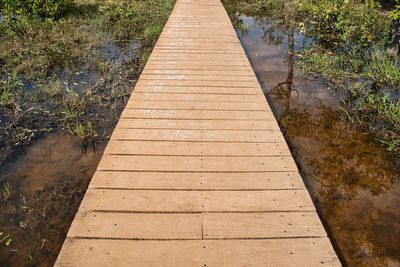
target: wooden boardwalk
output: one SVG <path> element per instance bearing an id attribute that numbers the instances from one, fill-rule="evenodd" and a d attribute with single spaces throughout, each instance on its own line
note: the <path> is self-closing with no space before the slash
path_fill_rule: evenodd
<path id="1" fill-rule="evenodd" d="M 114 132 L 73 223 L 55 266 L 322 266 L 341 266 L 327 236 L 289 150 L 227 15 L 219 0 L 178 0 L 174 9 L 141 76 Z"/>

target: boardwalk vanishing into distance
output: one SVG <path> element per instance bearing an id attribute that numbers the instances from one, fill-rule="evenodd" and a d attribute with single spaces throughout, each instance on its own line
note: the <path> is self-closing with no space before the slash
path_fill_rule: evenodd
<path id="1" fill-rule="evenodd" d="M 341 266 L 339 261 L 307 191 L 278 125 L 267 103 L 257 80 L 220 0 L 178 0 L 113 134 L 69 231 L 55 266 Z"/>

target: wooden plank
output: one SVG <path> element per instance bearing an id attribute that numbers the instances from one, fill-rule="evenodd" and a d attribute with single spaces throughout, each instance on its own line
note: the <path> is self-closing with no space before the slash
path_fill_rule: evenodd
<path id="1" fill-rule="evenodd" d="M 287 156 L 291 157 L 291 154 L 285 143 L 224 143 L 180 142 L 156 141 L 117 141 L 111 140 L 108 145 L 104 153 L 105 154 L 130 155 L 175 155 L 198 156 L 280 156 Z"/>
<path id="2" fill-rule="evenodd" d="M 146 241 L 120 240 L 104 240 L 68 239 L 64 245 L 65 249 L 60 255 L 55 267 L 68 266 L 85 266 L 89 267 L 106 266 L 169 266 L 173 267 L 180 266 L 275 266 L 305 266 L 309 267 L 320 266 L 342 266 L 337 258 L 328 238 L 308 238 L 306 239 L 282 239 L 260 240 L 204 240 L 182 241 Z"/>
<path id="3" fill-rule="evenodd" d="M 236 48 L 236 49 L 233 48 L 229 50 L 225 49 L 220 49 L 216 48 L 212 49 L 212 48 L 207 49 L 203 48 L 198 48 L 172 47 L 168 47 L 158 46 L 153 49 L 153 52 L 168 53 L 191 53 L 204 54 L 202 53 L 212 54 L 216 53 L 217 54 L 222 54 L 236 52 L 241 52 L 240 48 Z M 252 76 L 255 74 L 248 71 L 250 76 Z M 227 71 L 223 72 L 232 74 L 234 73 Z"/>
<path id="4" fill-rule="evenodd" d="M 202 80 L 204 79 L 196 80 L 180 80 L 166 79 L 162 80 L 158 79 L 152 80 L 141 79 L 140 82 L 141 85 L 151 85 L 160 86 L 164 85 L 171 86 L 202 86 L 200 87 L 207 86 L 237 87 L 241 87 L 250 88 L 248 87 L 258 88 L 259 84 L 255 80 L 251 81 L 229 81 L 207 80 Z M 168 61 L 159 60 L 155 60 L 152 62 L 166 62 L 162 64 L 169 64 Z"/>
<path id="5" fill-rule="evenodd" d="M 199 119 L 204 119 L 209 120 L 213 119 L 224 120 L 263 120 L 274 119 L 274 116 L 272 114 L 265 111 L 247 111 L 217 110 L 173 110 L 167 109 L 163 110 L 141 109 L 125 109 L 120 117 L 125 118 L 142 118 L 165 119 L 190 119 L 194 120 Z"/>
<path id="6" fill-rule="evenodd" d="M 261 103 L 243 103 L 221 102 L 182 102 L 160 101 L 129 101 L 126 106 L 126 108 L 131 109 L 137 109 L 158 110 L 156 109 L 165 110 L 220 110 L 246 111 L 267 111 L 266 105 L 262 105 Z"/>
<path id="7" fill-rule="evenodd" d="M 146 93 L 134 92 L 131 97 L 132 101 L 196 101 L 205 102 L 203 101 L 210 102 L 236 102 L 241 103 L 246 102 L 250 102 L 254 103 L 255 102 L 259 103 L 265 99 L 260 99 L 260 95 L 233 95 L 229 94 L 225 95 L 207 94 L 206 93 L 202 94 L 196 94 L 184 93 L 180 94 L 156 93 Z"/>
<path id="8" fill-rule="evenodd" d="M 192 81 L 194 80 L 199 81 L 197 80 L 204 81 L 232 81 L 251 82 L 251 84 L 254 84 L 254 79 L 253 77 L 231 76 L 220 76 L 208 74 L 209 75 L 191 75 L 187 74 L 175 75 L 170 74 L 166 75 L 154 74 L 144 74 L 141 76 L 141 80 L 169 80 Z"/>
<path id="9" fill-rule="evenodd" d="M 79 209 L 85 211 L 91 210 L 104 211 L 145 212 L 244 212 L 300 211 L 315 211 L 314 206 L 306 190 L 279 190 L 257 191 L 188 191 L 166 190 L 134 190 L 88 189 Z"/>
<path id="10" fill-rule="evenodd" d="M 224 51 L 228 52 L 230 51 L 243 52 L 243 48 L 241 46 L 235 45 L 231 45 L 228 47 L 222 46 L 203 46 L 199 45 L 195 46 L 195 45 L 188 46 L 180 44 L 172 45 L 166 44 L 169 42 L 164 42 L 164 44 L 161 44 L 162 39 L 159 43 L 155 46 L 154 51 L 157 49 L 169 49 L 183 51 L 189 50 L 204 51 L 208 52 L 211 51 Z"/>
<path id="11" fill-rule="evenodd" d="M 205 239 L 222 239 L 264 238 L 311 237 L 326 237 L 326 233 L 320 221 L 316 212 L 272 212 L 267 213 L 202 213 L 203 223 L 203 234 Z"/>
<path id="12" fill-rule="evenodd" d="M 165 53 L 158 53 L 157 56 L 152 56 L 150 60 L 157 61 L 161 60 L 170 61 L 193 61 L 210 62 L 210 60 L 216 61 L 220 61 L 224 60 L 225 63 L 236 62 L 242 62 L 245 56 L 232 56 L 229 54 L 211 54 L 211 55 L 203 53 L 204 54 L 195 54 L 169 53 L 163 54 Z M 254 79 L 243 78 L 243 80 L 236 79 L 232 76 L 231 79 L 227 79 L 227 81 L 250 81 L 254 82 Z M 204 77 L 194 77 L 193 80 L 204 79 Z M 143 77 L 144 78 L 147 76 Z M 162 78 L 164 77 L 159 77 Z"/>
<path id="13" fill-rule="evenodd" d="M 173 189 L 182 190 L 186 189 L 193 190 L 256 190 L 279 189 L 300 189 L 305 190 L 305 187 L 300 176 L 297 172 L 260 172 L 256 173 L 252 172 L 246 173 L 193 173 L 163 172 L 120 172 L 116 171 L 110 172 L 104 171 L 100 171 L 95 173 L 89 186 L 90 188 L 137 189 Z"/>
<path id="14" fill-rule="evenodd" d="M 135 93 L 146 93 L 144 92 L 153 93 L 170 93 L 193 94 L 215 94 L 230 95 L 234 94 L 243 95 L 249 94 L 262 95 L 259 89 L 253 88 L 217 87 L 201 87 L 179 86 L 146 86 L 138 84 L 135 88 Z M 262 104 L 266 103 L 259 103 Z"/>
<path id="15" fill-rule="evenodd" d="M 150 63 L 146 64 L 145 70 L 157 70 L 161 69 L 170 70 L 200 70 L 219 71 L 223 70 L 238 71 L 249 71 L 253 70 L 248 66 L 246 65 L 232 66 L 234 65 L 227 66 L 226 64 L 216 65 L 194 64 L 196 65 L 186 63 L 182 63 L 170 62 L 166 65 L 165 62 L 152 62 L 154 63 Z M 164 43 L 166 44 L 162 47 L 167 47 L 176 46 L 170 43 Z M 196 46 L 189 46 L 192 48 L 196 48 Z"/>
<path id="16" fill-rule="evenodd" d="M 294 161 L 291 157 L 233 157 L 223 157 L 217 156 L 213 157 L 187 156 L 156 156 L 116 155 L 104 155 L 98 166 L 98 170 L 138 171 L 201 171 L 224 172 L 275 171 L 298 171 Z"/>
<path id="17" fill-rule="evenodd" d="M 248 70 L 240 71 L 215 70 L 214 71 L 204 70 L 171 70 L 162 69 L 158 70 L 150 70 L 146 71 L 147 74 L 170 75 L 205 75 L 226 76 L 247 77 L 254 77 L 254 73 Z M 173 52 L 173 50 L 169 49 L 164 49 L 158 48 L 157 51 Z M 201 53 L 201 51 L 197 50 L 190 50 L 191 53 Z M 257 91 L 259 91 L 258 88 Z M 189 52 L 184 52 L 187 53 Z M 136 91 L 136 86 L 135 89 Z"/>
<path id="18" fill-rule="evenodd" d="M 122 128 L 123 129 L 131 128 L 142 129 L 173 129 L 214 130 L 254 130 L 277 131 L 279 130 L 279 126 L 277 125 L 276 121 L 272 120 L 266 120 L 262 121 L 256 120 L 231 120 L 227 124 L 225 120 L 191 120 L 169 119 L 134 119 L 122 118 L 118 123 L 116 129 Z"/>
<path id="19" fill-rule="evenodd" d="M 120 129 L 114 132 L 111 138 L 113 140 L 125 140 L 148 141 L 154 140 L 155 141 L 181 141 L 204 142 L 232 142 L 275 143 L 281 143 L 285 142 L 279 131 L 258 131 L 236 130 L 184 130 L 176 129 L 172 130 L 168 129 Z"/>
<path id="20" fill-rule="evenodd" d="M 202 234 L 201 218 L 200 214 L 142 214 L 124 213 L 84 212 L 78 212 L 74 220 L 68 233 L 68 237 L 101 238 L 147 239 L 202 239 Z"/>

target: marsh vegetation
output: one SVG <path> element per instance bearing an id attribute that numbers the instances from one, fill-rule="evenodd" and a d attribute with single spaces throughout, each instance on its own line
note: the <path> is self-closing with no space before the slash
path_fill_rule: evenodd
<path id="1" fill-rule="evenodd" d="M 118 1 L 114 0 L 100 1 L 89 0 L 65 1 L 20 1 L 2 1 L 1 11 L 5 12 L 0 24 L 0 137 L 0 162 L 18 145 L 30 143 L 35 137 L 45 133 L 60 130 L 78 136 L 84 146 L 95 145 L 98 139 L 103 139 L 110 133 L 108 122 L 116 120 L 139 75 L 146 60 L 173 6 L 173 1 L 150 0 L 146 1 Z"/>
<path id="2" fill-rule="evenodd" d="M 119 0 L 56 0 L 52 1 L 32 0 L 0 0 L 0 198 L 3 205 L 0 220 L 0 265 L 29 266 L 51 266 L 54 262 L 74 214 L 78 207 L 102 151 L 158 37 L 174 5 L 175 0 L 145 0 L 141 1 Z"/>
<path id="3" fill-rule="evenodd" d="M 398 266 L 400 262 L 400 244 L 396 237 L 400 234 L 399 224 L 400 168 L 398 153 L 387 152 L 389 146 L 380 142 L 375 132 L 353 120 L 351 107 L 343 103 L 353 89 L 349 85 L 356 86 L 367 79 L 357 73 L 342 80 L 331 79 L 322 71 L 315 72 L 317 65 L 305 63 L 306 56 L 301 57 L 308 47 L 322 46 L 320 57 L 326 52 L 326 56 L 338 56 L 329 48 L 335 45 L 328 42 L 320 43 L 318 35 L 306 34 L 306 28 L 311 27 L 304 14 L 298 17 L 293 4 L 287 7 L 281 6 L 261 10 L 256 6 L 268 1 L 248 1 L 227 0 L 223 1 L 226 8 L 261 84 L 265 95 L 281 127 L 307 188 L 311 195 L 329 236 L 344 266 Z M 354 98 L 351 103 L 357 103 L 358 98 Z M 379 90 L 390 90 L 385 86 Z M 380 49 L 386 53 L 386 48 Z M 272 4 L 280 3 L 275 0 Z M 312 1 L 317 4 L 321 1 Z M 370 88 L 365 88 L 370 93 Z"/>
<path id="4" fill-rule="evenodd" d="M 380 2 L 373 0 L 360 1 L 356 0 L 338 0 L 330 1 L 308 0 L 277 1 L 263 0 L 248 0 L 244 1 L 225 1 L 228 9 L 234 9 L 243 14 L 250 14 L 261 20 L 273 20 L 273 28 L 277 28 L 287 31 L 292 27 L 303 36 L 302 42 L 296 50 L 294 59 L 297 65 L 311 78 L 321 77 L 329 84 L 328 88 L 336 91 L 341 97 L 341 107 L 347 115 L 349 120 L 368 132 L 373 133 L 377 141 L 384 145 L 390 151 L 400 151 L 400 108 L 399 99 L 400 72 L 398 56 L 389 49 L 391 41 L 393 19 L 398 20 L 398 8 L 394 8 L 393 3 L 385 3 L 385 10 Z"/>

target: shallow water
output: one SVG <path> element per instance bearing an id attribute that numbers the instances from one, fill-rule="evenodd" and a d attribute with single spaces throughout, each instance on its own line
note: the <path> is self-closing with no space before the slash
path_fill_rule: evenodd
<path id="1" fill-rule="evenodd" d="M 12 240 L 9 246 L 4 245 L 6 240 L 0 243 L 0 260 L 1 266 L 52 266 L 65 237 L 70 224 L 77 210 L 84 193 L 101 157 L 104 145 L 100 145 L 97 151 L 88 151 L 82 153 L 80 142 L 66 135 L 54 133 L 39 139 L 33 144 L 29 146 L 17 157 L 6 160 L 0 168 L 0 184 L 3 190 L 3 184 L 9 183 L 11 195 L 10 200 L 1 202 L 0 223 L 1 239 L 6 238 Z"/>
<path id="2" fill-rule="evenodd" d="M 62 91 L 70 91 L 80 97 L 94 86 L 100 86 L 104 89 L 99 93 L 99 97 L 103 97 L 111 91 L 116 93 L 108 98 L 114 105 L 110 108 L 94 106 L 92 116 L 98 136 L 97 142 L 93 147 L 83 148 L 81 140 L 68 134 L 62 134 L 61 130 L 43 134 L 28 145 L 17 147 L 4 162 L 0 162 L 0 266 L 52 266 L 64 241 L 67 232 L 103 152 L 108 139 L 127 100 L 127 94 L 132 90 L 133 84 L 141 71 L 138 59 L 140 55 L 140 44 L 131 42 L 119 47 L 109 39 L 98 53 L 105 63 L 113 67 L 113 76 L 104 77 L 102 73 L 89 66 L 83 66 L 83 70 L 79 72 L 64 71 L 58 74 L 54 79 L 58 83 Z M 39 86 L 24 83 L 24 90 L 30 91 L 37 90 Z M 49 105 L 50 111 L 53 100 L 48 98 L 42 105 Z M 107 78 L 112 81 L 104 82 Z"/>
<path id="3" fill-rule="evenodd" d="M 320 216 L 343 264 L 351 266 L 400 266 L 400 171 L 398 159 L 386 151 L 369 135 L 359 130 L 348 121 L 345 114 L 339 107 L 340 91 L 330 90 L 323 81 L 316 79 L 306 79 L 293 63 L 293 54 L 305 41 L 299 32 L 294 29 L 283 32 L 274 29 L 272 21 L 257 19 L 236 14 L 229 14 L 245 26 L 245 30 L 236 30 L 265 92 L 267 99 L 275 113 L 307 186 L 317 207 Z"/>

